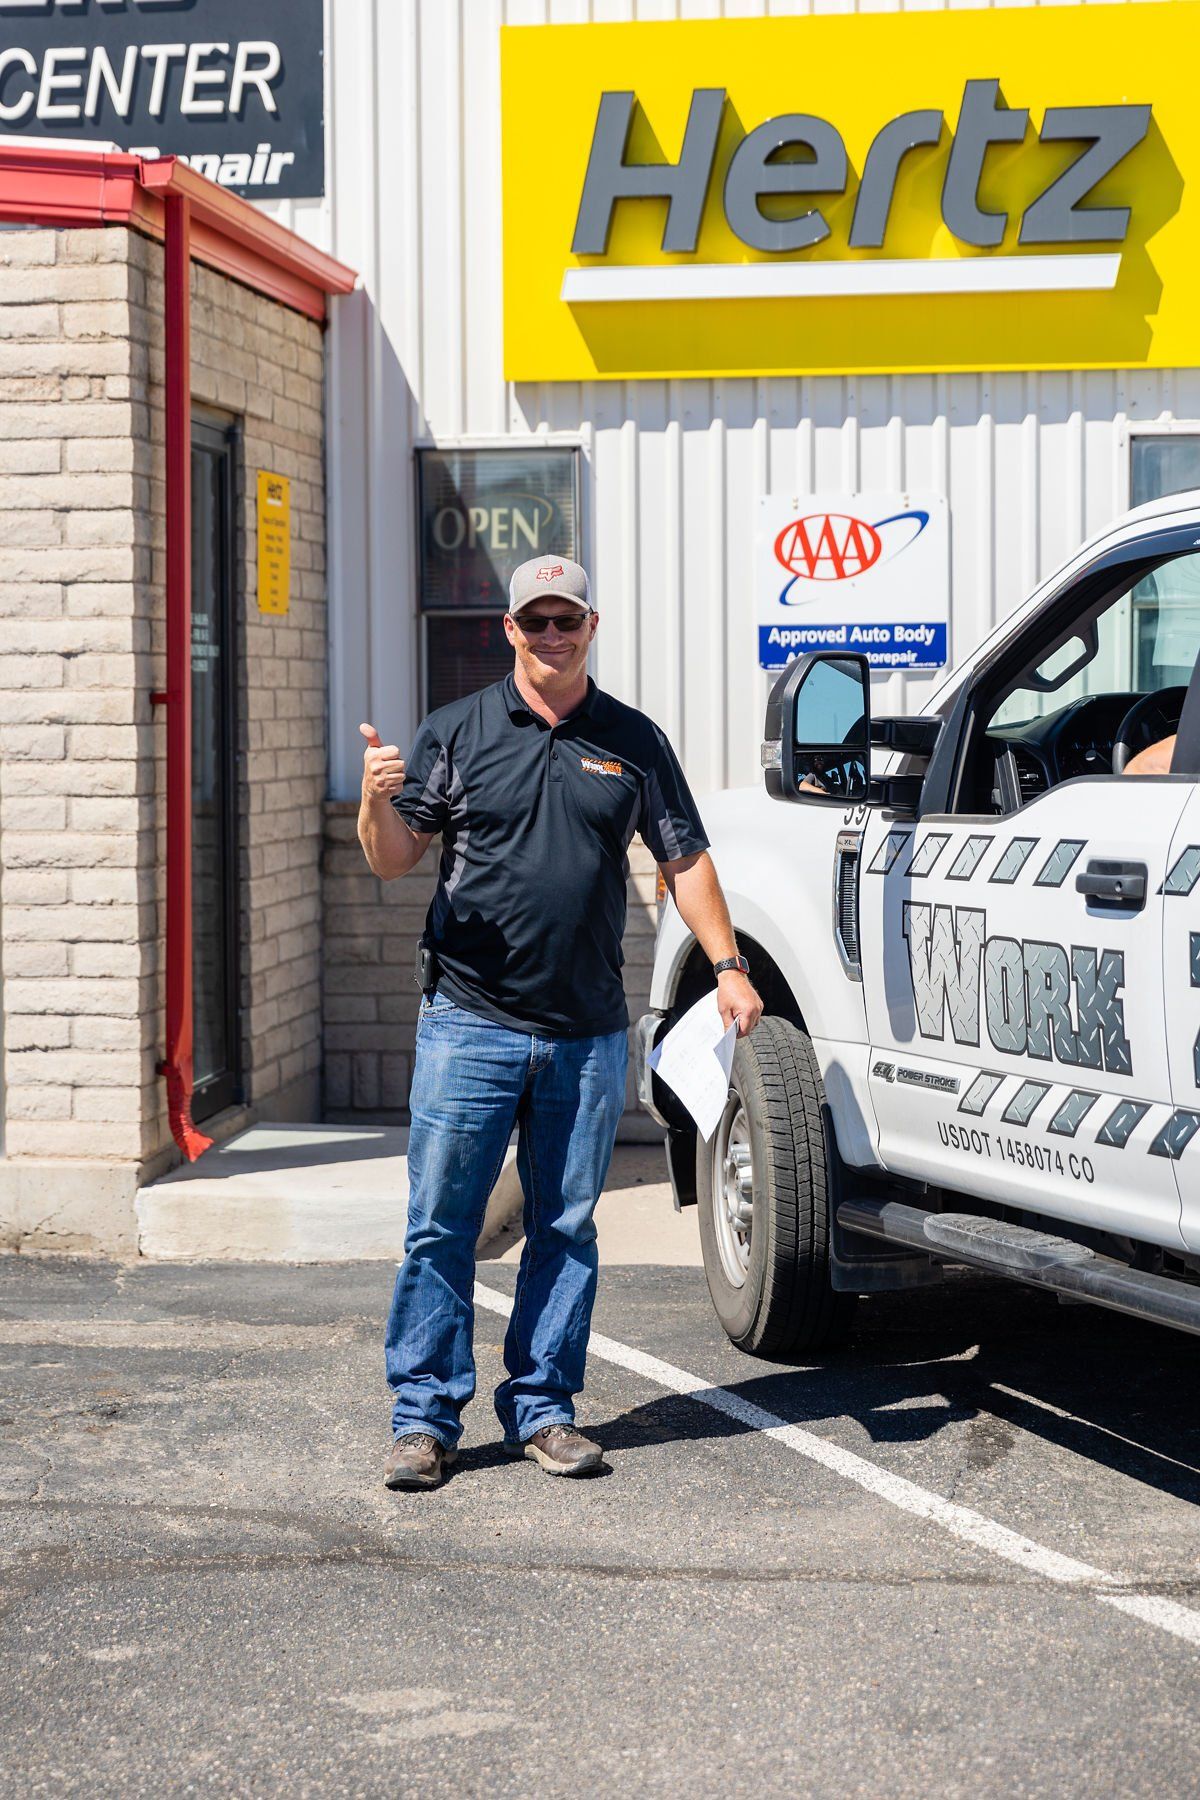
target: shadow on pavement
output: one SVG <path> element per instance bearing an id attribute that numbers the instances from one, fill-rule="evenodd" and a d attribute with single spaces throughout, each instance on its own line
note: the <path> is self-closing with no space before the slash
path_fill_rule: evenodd
<path id="1" fill-rule="evenodd" d="M 1027 1433 L 1192 1505 L 1200 1502 L 1200 1357 L 1192 1338 L 1089 1306 L 1061 1306 L 1051 1297 L 969 1277 L 933 1292 L 874 1296 L 860 1305 L 856 1329 L 847 1348 L 806 1367 L 748 1375 L 722 1384 L 729 1390 L 787 1422 L 805 1426 L 851 1417 L 875 1443 L 920 1443 L 956 1422 L 981 1418 L 994 1426 L 979 1443 L 977 1467 L 1003 1459 L 1016 1431 Z M 588 1432 L 609 1452 L 677 1439 L 736 1437 L 751 1429 L 685 1396 L 667 1396 L 633 1409 Z M 742 1368 L 764 1367 L 745 1357 Z"/>

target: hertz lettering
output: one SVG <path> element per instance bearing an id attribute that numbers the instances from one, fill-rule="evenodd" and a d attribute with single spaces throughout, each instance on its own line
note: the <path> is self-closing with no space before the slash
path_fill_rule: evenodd
<path id="1" fill-rule="evenodd" d="M 990 145 L 1022 143 L 1028 130 L 1029 109 L 1006 106 L 997 79 L 970 79 L 965 82 L 957 123 L 948 133 L 942 111 L 929 108 L 897 115 L 880 126 L 864 161 L 849 233 L 850 249 L 879 249 L 885 242 L 901 163 L 911 152 L 947 145 L 941 200 L 943 225 L 960 241 L 983 249 L 1000 246 L 1008 224 L 1008 213 L 983 209 L 980 193 L 985 158 Z M 726 106 L 724 88 L 694 89 L 679 161 L 634 162 L 627 157 L 636 101 L 634 91 L 604 91 L 601 97 L 572 243 L 576 256 L 606 256 L 615 208 L 622 201 L 667 199 L 661 247 L 668 254 L 695 254 L 713 175 Z M 843 137 L 831 122 L 809 113 L 789 113 L 761 122 L 740 139 L 729 163 L 722 188 L 725 218 L 732 232 L 752 250 L 783 255 L 811 248 L 829 237 L 832 228 L 817 205 L 781 215 L 759 204 L 766 197 L 845 194 L 852 174 Z M 1074 142 L 1083 147 L 1064 168 L 1053 149 L 1045 160 L 1047 185 L 1023 212 L 1018 239 L 1021 245 L 1125 241 L 1131 216 L 1128 205 L 1081 204 L 1148 135 L 1151 106 L 1125 103 L 1046 108 L 1039 136 L 1040 145 Z M 808 152 L 801 160 L 781 160 L 776 153 L 788 147 Z"/>

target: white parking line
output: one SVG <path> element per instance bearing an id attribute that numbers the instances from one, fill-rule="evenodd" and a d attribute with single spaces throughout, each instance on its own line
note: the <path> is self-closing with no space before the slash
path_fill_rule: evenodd
<path id="1" fill-rule="evenodd" d="M 969 1509 L 929 1491 L 762 1408 L 726 1388 L 711 1383 L 653 1356 L 593 1331 L 587 1352 L 664 1388 L 687 1397 L 781 1443 L 811 1461 L 907 1513 L 937 1525 L 967 1543 L 1058 1584 L 1091 1587 L 1095 1599 L 1200 1647 L 1200 1612 L 1169 1600 L 1119 1591 L 1130 1586 L 1129 1580 L 1049 1549 Z M 504 1316 L 510 1315 L 512 1303 L 507 1296 L 476 1283 L 475 1304 Z"/>

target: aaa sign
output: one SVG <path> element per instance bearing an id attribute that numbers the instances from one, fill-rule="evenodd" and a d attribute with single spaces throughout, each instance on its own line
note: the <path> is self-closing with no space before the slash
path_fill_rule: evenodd
<path id="1" fill-rule="evenodd" d="M 973 12 L 917 12 L 505 29 L 502 38 L 506 375 L 511 379 L 1179 366 L 1200 361 L 1200 322 L 1192 300 L 1200 278 L 1200 120 L 1180 44 L 1200 41 L 1200 6 L 1187 0 L 1145 4 Z M 554 157 L 545 156 L 544 120 L 553 115 Z"/>
<path id="2" fill-rule="evenodd" d="M 865 493 L 763 496 L 759 500 L 757 598 L 759 663 L 766 670 L 780 670 L 795 656 L 810 651 L 843 649 L 865 654 L 871 667 L 882 672 L 936 668 L 946 664 L 949 594 L 949 524 L 946 498 L 935 494 Z"/>

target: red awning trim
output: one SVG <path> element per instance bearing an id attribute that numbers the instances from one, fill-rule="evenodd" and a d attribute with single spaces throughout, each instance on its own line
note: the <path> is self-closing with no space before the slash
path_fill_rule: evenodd
<path id="1" fill-rule="evenodd" d="M 173 156 L 150 160 L 132 154 L 30 145 L 0 144 L 0 220 L 50 226 L 123 224 L 162 241 L 165 236 L 165 199 L 174 195 L 189 201 L 192 257 L 318 322 L 326 318 L 326 295 L 349 293 L 357 282 L 355 272 L 259 211 L 252 203 L 198 174 Z"/>

